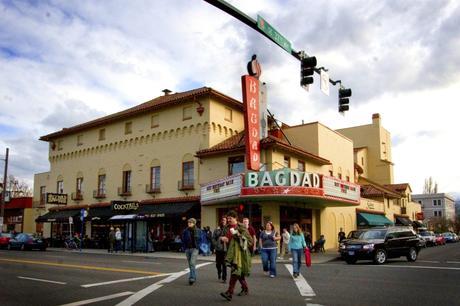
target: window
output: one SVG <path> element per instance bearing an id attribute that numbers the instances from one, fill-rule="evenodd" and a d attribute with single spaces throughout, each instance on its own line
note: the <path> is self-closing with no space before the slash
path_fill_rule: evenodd
<path id="1" fill-rule="evenodd" d="M 346 176 L 346 181 L 349 182 L 350 182 L 350 176 Z"/>
<path id="2" fill-rule="evenodd" d="M 437 211 L 434 211 L 434 215 L 436 218 L 437 214 Z"/>
<path id="3" fill-rule="evenodd" d="M 232 109 L 228 108 L 225 108 L 225 115 L 224 120 L 231 122 L 232 122 Z"/>
<path id="4" fill-rule="evenodd" d="M 62 194 L 64 193 L 64 189 L 63 182 L 62 180 L 58 181 L 57 182 L 57 192 L 58 194 Z"/>
<path id="5" fill-rule="evenodd" d="M 438 216 L 441 217 L 442 217 L 442 211 L 438 211 Z"/>
<path id="6" fill-rule="evenodd" d="M 57 147 L 58 151 L 63 150 L 63 140 L 58 140 L 57 143 Z"/>
<path id="7" fill-rule="evenodd" d="M 298 160 L 298 171 L 305 172 L 305 162 L 300 160 Z"/>
<path id="8" fill-rule="evenodd" d="M 83 179 L 84 178 L 80 177 L 76 179 L 76 190 L 77 194 L 81 193 L 83 188 Z"/>
<path id="9" fill-rule="evenodd" d="M 192 108 L 191 106 L 187 106 L 183 108 L 183 120 L 187 120 L 192 119 Z"/>
<path id="10" fill-rule="evenodd" d="M 46 201 L 46 186 L 41 186 L 40 189 L 40 205 L 44 205 Z"/>
<path id="11" fill-rule="evenodd" d="M 106 175 L 104 174 L 98 176 L 98 190 L 97 194 L 100 195 L 105 195 L 106 193 Z"/>
<path id="12" fill-rule="evenodd" d="M 155 166 L 157 167 L 151 167 L 151 190 L 159 190 L 160 188 L 160 176 L 161 170 L 160 166 Z"/>
<path id="13" fill-rule="evenodd" d="M 290 168 L 290 157 L 286 156 L 284 156 L 284 162 L 283 164 L 285 168 Z"/>
<path id="14" fill-rule="evenodd" d="M 125 134 L 131 134 L 132 132 L 132 122 L 126 122 L 125 125 Z"/>
<path id="15" fill-rule="evenodd" d="M 333 171 L 331 170 L 329 170 L 329 174 L 332 178 L 333 176 Z"/>
<path id="16" fill-rule="evenodd" d="M 159 127 L 159 114 L 154 114 L 153 116 L 152 114 L 151 121 L 151 128 Z"/>
<path id="17" fill-rule="evenodd" d="M 130 170 L 128 171 L 123 171 L 123 181 L 122 192 L 125 193 L 130 193 L 131 191 L 131 172 Z"/>
<path id="18" fill-rule="evenodd" d="M 437 204 L 437 200 L 433 200 L 433 206 L 436 206 Z"/>
<path id="19" fill-rule="evenodd" d="M 338 178 L 341 179 L 342 179 L 342 174 L 340 173 L 338 173 Z"/>
<path id="20" fill-rule="evenodd" d="M 194 165 L 193 161 L 188 161 L 190 162 L 183 162 L 182 167 L 182 187 L 193 187 L 194 183 Z"/>
<path id="21" fill-rule="evenodd" d="M 235 174 L 242 173 L 245 171 L 244 156 L 237 156 L 235 157 L 229 157 L 228 160 L 228 174 L 231 175 Z"/>
<path id="22" fill-rule="evenodd" d="M 106 138 L 105 134 L 106 130 L 104 129 L 100 129 L 99 132 L 99 140 L 102 141 L 100 140 L 105 140 Z"/>
<path id="23" fill-rule="evenodd" d="M 364 167 L 364 157 L 361 157 L 361 163 Z"/>
<path id="24" fill-rule="evenodd" d="M 83 134 L 81 134 L 77 136 L 77 146 L 79 146 L 83 145 Z"/>

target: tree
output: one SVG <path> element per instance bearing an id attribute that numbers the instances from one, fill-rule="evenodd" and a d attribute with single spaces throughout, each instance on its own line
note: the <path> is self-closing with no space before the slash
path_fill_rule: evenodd
<path id="1" fill-rule="evenodd" d="M 427 180 L 426 178 L 425 181 L 423 193 L 426 194 L 434 194 L 438 193 L 438 186 L 436 182 L 432 180 L 434 179 L 430 176 Z"/>
<path id="2" fill-rule="evenodd" d="M 15 178 L 14 175 L 9 175 L 7 181 L 7 186 L 6 190 L 10 193 L 10 198 L 25 197 L 29 197 L 33 196 L 32 188 L 24 181 L 22 179 L 21 181 Z M 3 178 L 0 180 L 3 181 Z"/>

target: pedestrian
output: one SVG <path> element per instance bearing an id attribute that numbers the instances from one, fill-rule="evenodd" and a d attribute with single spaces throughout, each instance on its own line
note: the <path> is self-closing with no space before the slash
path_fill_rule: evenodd
<path id="1" fill-rule="evenodd" d="M 212 244 L 212 232 L 209 226 L 207 226 L 206 229 L 206 236 L 207 242 L 206 240 L 208 247 L 208 251 L 207 255 L 209 256 L 213 254 L 214 252 Z"/>
<path id="2" fill-rule="evenodd" d="M 228 247 L 226 257 L 226 263 L 231 267 L 231 274 L 228 288 L 226 292 L 222 292 L 221 296 L 231 302 L 236 281 L 239 281 L 242 289 L 238 296 L 244 296 L 249 294 L 249 289 L 245 278 L 250 275 L 251 265 L 251 259 L 250 250 L 253 246 L 254 242 L 244 224 L 238 223 L 236 211 L 229 211 L 227 214 L 227 232 L 226 236 L 220 238 L 224 243 L 228 243 Z"/>
<path id="3" fill-rule="evenodd" d="M 293 275 L 296 279 L 299 275 L 301 264 L 302 252 L 303 254 L 305 247 L 306 249 L 306 244 L 305 239 L 298 224 L 296 222 L 293 226 L 293 231 L 289 241 L 288 247 L 292 255 Z"/>
<path id="4" fill-rule="evenodd" d="M 154 244 L 153 246 L 154 238 L 154 230 L 153 228 L 148 232 L 147 236 L 148 242 L 148 247 L 147 252 L 149 252 L 149 253 L 154 251 Z"/>
<path id="5" fill-rule="evenodd" d="M 346 238 L 346 235 L 344 231 L 343 232 L 343 228 L 340 228 L 340 230 L 338 234 L 338 239 L 339 243 Z"/>
<path id="6" fill-rule="evenodd" d="M 288 247 L 290 239 L 290 235 L 287 229 L 285 228 L 283 228 L 282 239 L 282 246 L 280 254 L 281 259 L 282 258 L 284 252 L 284 255 L 289 254 L 289 250 Z"/>
<path id="7" fill-rule="evenodd" d="M 312 244 L 312 239 L 311 234 L 307 229 L 304 235 L 305 241 L 307 246 L 311 251 L 313 247 Z"/>
<path id="8" fill-rule="evenodd" d="M 277 243 L 281 238 L 277 232 L 276 232 L 272 222 L 268 221 L 266 224 L 265 229 L 261 234 L 259 240 L 261 247 L 261 254 L 264 272 L 272 278 L 276 277 L 276 265 L 277 247 Z"/>
<path id="9" fill-rule="evenodd" d="M 190 271 L 189 274 L 189 284 L 193 285 L 196 280 L 196 262 L 198 254 L 198 249 L 201 243 L 201 236 L 202 234 L 200 229 L 196 225 L 196 219 L 190 218 L 187 223 L 188 223 L 187 228 L 183 231 L 182 238 L 183 250 L 184 248 Z"/>
<path id="10" fill-rule="evenodd" d="M 114 251 L 115 239 L 115 231 L 113 227 L 110 227 L 110 231 L 108 236 L 109 244 L 108 252 L 111 253 L 115 252 Z"/>
<path id="11" fill-rule="evenodd" d="M 255 229 L 249 224 L 249 218 L 243 218 L 243 223 L 247 229 L 252 238 L 254 242 L 253 244 L 253 248 L 250 250 L 252 255 L 254 255 L 255 252 L 257 247 L 257 242 Z"/>
<path id="12" fill-rule="evenodd" d="M 116 253 L 121 250 L 122 235 L 120 229 L 118 228 L 116 228 L 115 235 L 116 244 L 115 245 L 115 251 Z"/>
<path id="13" fill-rule="evenodd" d="M 216 257 L 216 264 L 218 279 L 225 283 L 227 278 L 227 269 L 225 261 L 225 258 L 227 250 L 227 243 L 223 242 L 220 238 L 226 236 L 227 230 L 227 217 L 223 216 L 218 227 L 213 231 L 212 239 L 215 251 Z"/>

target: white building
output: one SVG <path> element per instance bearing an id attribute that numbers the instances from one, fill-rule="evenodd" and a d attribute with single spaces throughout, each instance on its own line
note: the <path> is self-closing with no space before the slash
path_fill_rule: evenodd
<path id="1" fill-rule="evenodd" d="M 455 219 L 455 199 L 451 195 L 444 193 L 438 193 L 434 194 L 424 194 L 412 195 L 412 200 L 421 204 L 425 220 L 430 220 L 428 219 L 439 217 L 454 221 Z"/>

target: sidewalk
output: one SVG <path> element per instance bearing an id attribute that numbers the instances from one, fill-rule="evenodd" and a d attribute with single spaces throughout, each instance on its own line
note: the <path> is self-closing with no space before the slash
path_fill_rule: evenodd
<path id="1" fill-rule="evenodd" d="M 64 248 L 52 248 L 47 248 L 48 251 L 59 252 L 77 253 L 84 254 L 96 254 L 110 256 L 130 256 L 148 258 L 184 259 L 185 259 L 184 253 L 179 252 L 175 252 L 161 251 L 150 253 L 134 253 L 128 252 L 108 253 L 107 250 L 99 249 L 84 249 L 80 252 L 79 250 L 68 250 Z M 324 253 L 312 253 L 312 264 L 326 263 L 327 262 L 332 261 L 338 258 L 338 252 L 334 250 L 328 250 Z M 215 255 L 208 256 L 198 255 L 198 260 L 204 261 L 208 261 L 215 262 Z M 259 255 L 253 256 L 253 263 L 262 263 Z M 277 258 L 277 262 L 282 263 L 286 263 L 290 262 L 287 255 L 285 259 L 281 259 Z"/>

